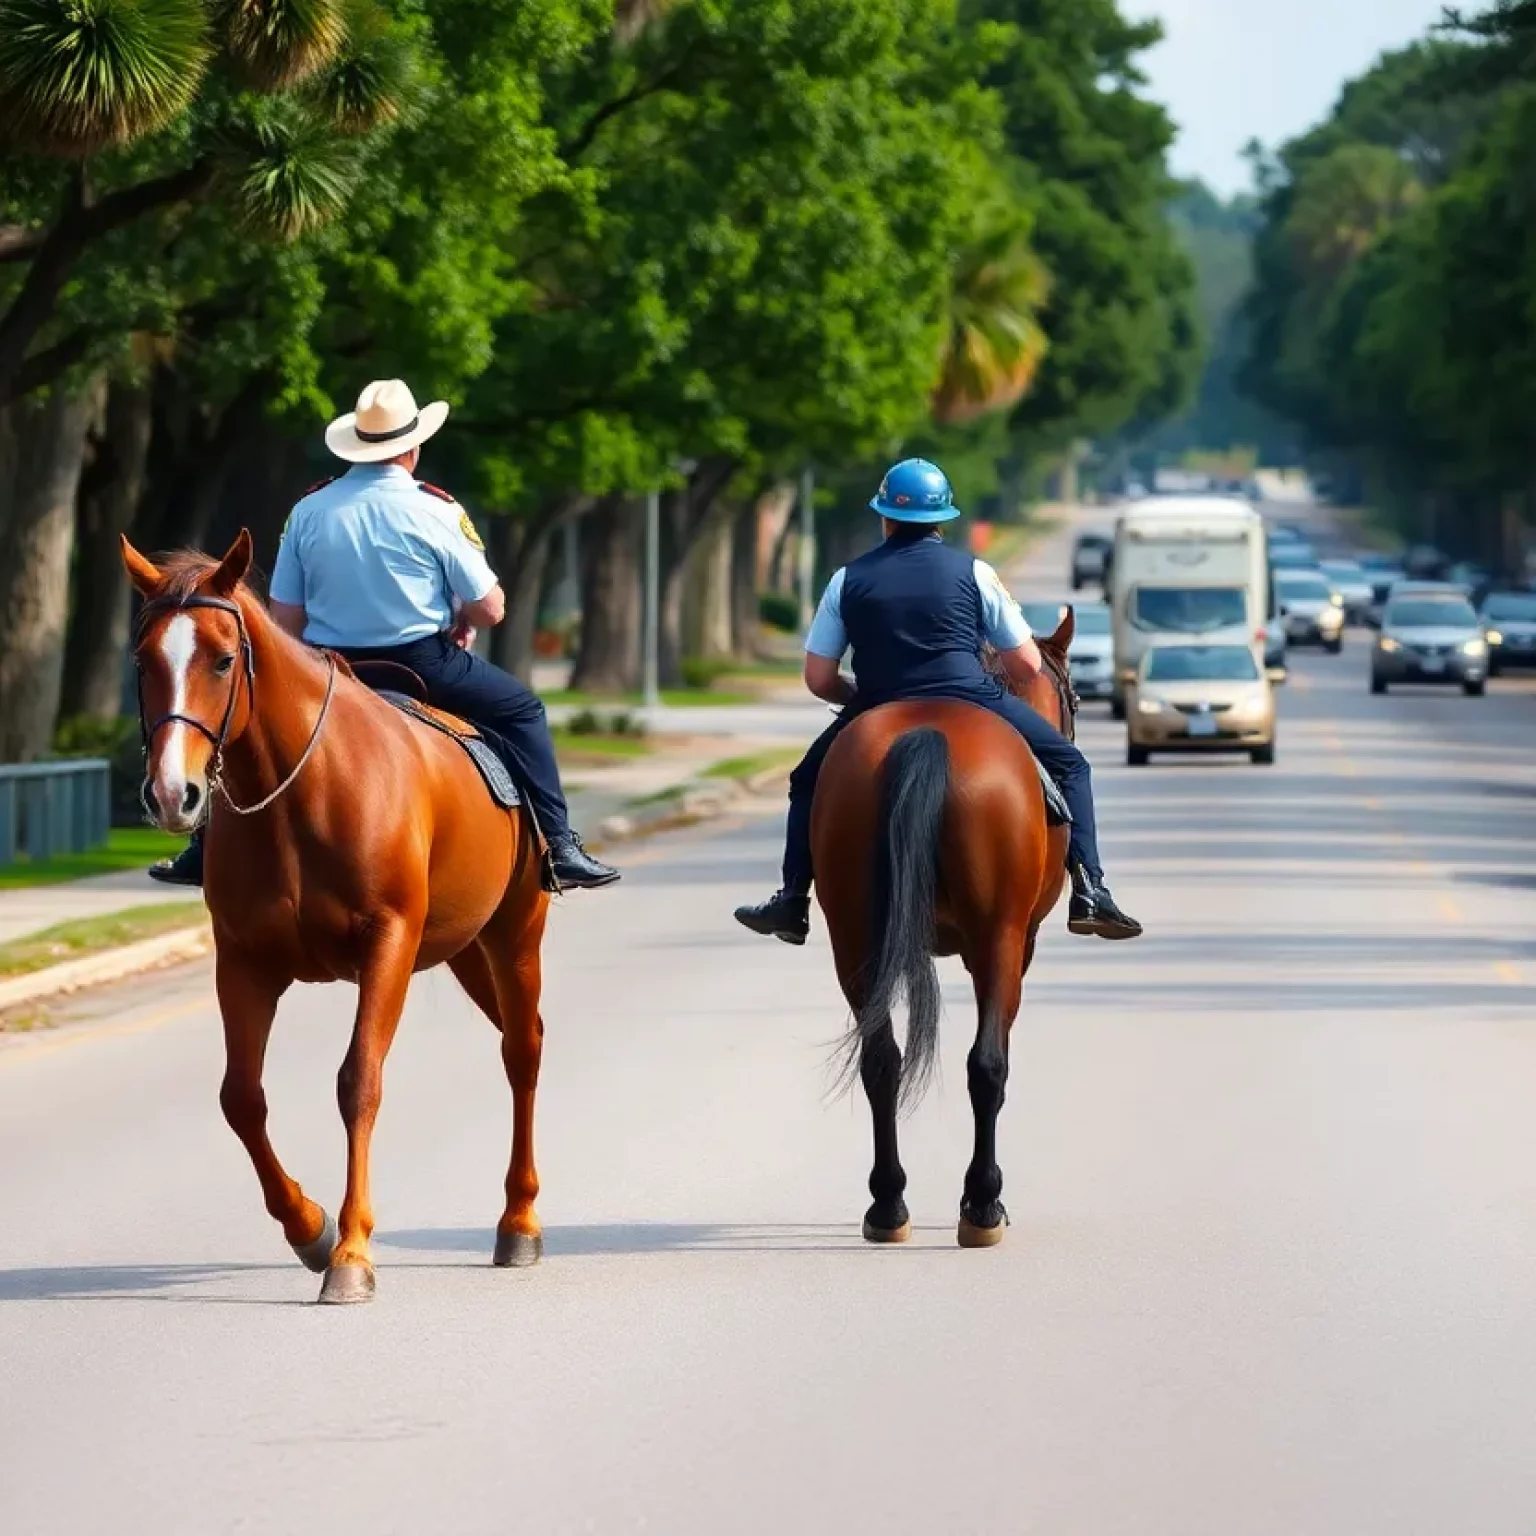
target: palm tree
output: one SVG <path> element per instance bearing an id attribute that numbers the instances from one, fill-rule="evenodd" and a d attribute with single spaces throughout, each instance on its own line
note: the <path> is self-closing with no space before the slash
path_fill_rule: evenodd
<path id="1" fill-rule="evenodd" d="M 1389 147 L 1361 142 L 1344 144 L 1327 156 L 1306 166 L 1299 174 L 1286 226 L 1301 267 L 1310 280 L 1331 286 L 1370 249 L 1382 235 L 1422 198 L 1423 188 L 1409 162 Z"/>
<path id="2" fill-rule="evenodd" d="M 0 404 L 48 384 L 81 358 L 78 338 L 33 352 L 72 268 L 90 244 L 158 211 L 227 191 L 251 229 L 282 239 L 293 238 L 338 213 L 354 185 L 357 157 L 351 142 L 393 121 L 410 83 L 411 57 L 401 31 L 362 0 L 188 0 L 0 0 L 0 131 L 17 146 L 67 162 L 53 216 L 44 223 L 0 226 L 0 261 L 28 264 L 23 280 L 0 318 Z M 99 196 L 93 188 L 93 159 L 102 151 L 145 142 L 174 125 L 188 147 L 164 168 Z"/>
<path id="3" fill-rule="evenodd" d="M 1039 317 L 1050 291 L 1049 274 L 1016 221 L 998 222 L 974 239 L 962 252 L 951 281 L 948 325 L 930 408 L 936 421 L 945 425 L 961 423 L 1014 406 L 1030 388 L 1049 345 Z"/>

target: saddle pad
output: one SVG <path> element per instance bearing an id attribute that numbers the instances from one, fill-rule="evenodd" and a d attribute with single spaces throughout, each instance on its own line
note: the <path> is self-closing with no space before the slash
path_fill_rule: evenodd
<path id="1" fill-rule="evenodd" d="M 522 797 L 506 765 L 484 738 L 461 735 L 435 717 L 417 702 L 406 695 L 378 689 L 378 696 L 408 716 L 452 740 L 464 750 L 476 767 L 495 803 L 501 808 L 511 810 L 521 805 Z"/>
<path id="2" fill-rule="evenodd" d="M 1072 817 L 1060 789 L 1042 764 L 1037 759 L 1036 764 L 1044 795 L 1048 826 L 1071 826 Z"/>

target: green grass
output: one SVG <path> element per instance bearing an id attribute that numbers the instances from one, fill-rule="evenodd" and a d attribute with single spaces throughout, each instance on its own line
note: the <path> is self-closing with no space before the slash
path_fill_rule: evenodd
<path id="1" fill-rule="evenodd" d="M 51 966 L 105 950 L 117 948 L 169 932 L 196 926 L 206 918 L 203 907 L 194 900 L 182 901 L 146 906 L 88 919 L 73 920 L 0 945 L 0 977 L 12 977 L 45 969 Z"/>
<path id="2" fill-rule="evenodd" d="M 711 689 L 683 689 L 660 689 L 660 701 L 670 706 L 726 706 L 757 702 L 751 693 Z M 567 705 L 605 707 L 634 707 L 642 704 L 642 697 L 639 693 L 613 696 L 592 694 L 582 691 L 564 689 L 545 692 L 541 696 L 546 705 L 555 706 Z"/>
<path id="3" fill-rule="evenodd" d="M 703 777 L 710 778 L 745 779 L 774 768 L 790 765 L 799 760 L 802 753 L 800 748 L 778 748 L 766 750 L 757 754 L 730 758 L 712 764 L 704 770 Z"/>
<path id="4" fill-rule="evenodd" d="M 146 827 L 112 829 L 104 847 L 77 854 L 69 854 L 45 861 L 34 862 L 24 857 L 12 864 L 0 865 L 0 890 L 20 889 L 47 884 L 55 884 L 90 876 L 143 868 L 180 852 L 186 841 Z"/>
<path id="5" fill-rule="evenodd" d="M 600 758 L 606 760 L 640 758 L 654 751 L 652 744 L 643 737 L 590 734 L 573 734 L 557 726 L 551 733 L 559 759 L 570 762 L 582 758 Z"/>

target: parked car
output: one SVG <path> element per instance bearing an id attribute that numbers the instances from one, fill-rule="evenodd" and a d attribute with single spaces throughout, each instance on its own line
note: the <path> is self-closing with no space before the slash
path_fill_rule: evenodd
<path id="1" fill-rule="evenodd" d="M 1249 645 L 1181 643 L 1154 644 L 1141 659 L 1127 714 L 1127 764 L 1145 766 L 1153 751 L 1244 751 L 1254 763 L 1269 764 L 1275 760 L 1275 693 Z"/>
<path id="2" fill-rule="evenodd" d="M 1341 650 L 1345 616 L 1341 598 L 1321 572 L 1316 570 L 1278 570 L 1274 578 L 1287 642 L 1292 645 L 1319 644 L 1327 652 L 1337 654 Z"/>
<path id="3" fill-rule="evenodd" d="M 1321 561 L 1319 567 L 1342 599 L 1346 621 L 1352 623 L 1364 623 L 1368 615 L 1374 598 L 1374 584 L 1362 566 L 1357 561 L 1346 559 L 1326 559 Z"/>
<path id="4" fill-rule="evenodd" d="M 1082 700 L 1108 700 L 1113 693 L 1113 648 L 1111 614 L 1107 603 L 1089 602 L 1074 605 L 1074 637 L 1068 652 L 1072 682 Z"/>
<path id="5" fill-rule="evenodd" d="M 1108 558 L 1113 542 L 1111 536 L 1100 533 L 1082 533 L 1075 539 L 1071 562 L 1071 585 L 1074 592 L 1091 582 L 1102 582 L 1106 573 Z"/>
<path id="6" fill-rule="evenodd" d="M 1402 582 L 1393 588 L 1382 617 L 1381 631 L 1373 648 L 1370 677 L 1372 694 L 1385 693 L 1390 684 L 1408 682 L 1460 684 L 1466 694 L 1476 696 L 1485 692 L 1488 648 L 1479 619 L 1462 590 L 1446 583 Z"/>
<path id="7" fill-rule="evenodd" d="M 1526 590 L 1490 591 L 1483 600 L 1479 615 L 1488 652 L 1488 674 L 1494 677 L 1510 666 L 1536 666 L 1536 592 Z"/>

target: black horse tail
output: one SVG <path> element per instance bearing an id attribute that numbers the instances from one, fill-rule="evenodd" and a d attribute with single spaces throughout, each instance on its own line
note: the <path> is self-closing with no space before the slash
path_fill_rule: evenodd
<path id="1" fill-rule="evenodd" d="M 925 727 L 906 732 L 894 741 L 882 765 L 879 831 L 871 891 L 871 963 L 849 1045 L 861 1047 L 884 1028 L 898 999 L 904 994 L 909 1018 L 899 1097 L 904 1109 L 915 1105 L 931 1082 L 936 1062 L 942 996 L 932 954 L 941 834 L 950 781 L 950 758 L 947 740 L 937 728 Z"/>

